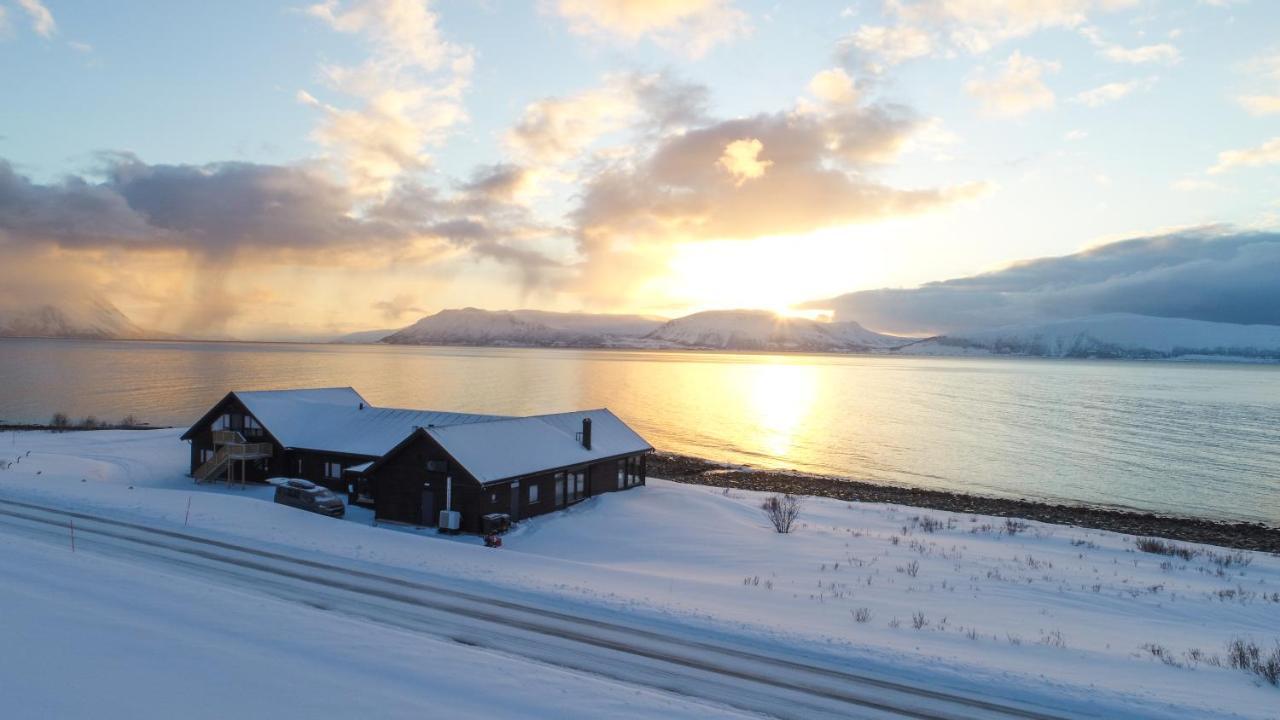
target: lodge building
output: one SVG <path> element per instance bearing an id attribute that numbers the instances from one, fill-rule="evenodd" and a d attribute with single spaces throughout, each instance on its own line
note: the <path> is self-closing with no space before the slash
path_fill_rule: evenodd
<path id="1" fill-rule="evenodd" d="M 602 493 L 627 489 L 646 483 L 646 457 L 654 448 L 607 409 L 518 417 L 374 407 L 350 387 L 293 390 L 229 392 L 181 436 L 190 443 L 191 474 L 198 482 L 219 479 L 260 482 L 273 477 L 303 478 L 348 495 L 349 502 L 373 507 L 377 520 L 435 527 L 442 510 L 458 511 L 461 530 L 480 532 L 484 515 L 506 513 L 512 521 L 557 510 Z"/>

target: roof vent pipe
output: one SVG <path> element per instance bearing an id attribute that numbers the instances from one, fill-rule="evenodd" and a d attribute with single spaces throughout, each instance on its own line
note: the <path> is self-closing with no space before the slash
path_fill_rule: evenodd
<path id="1" fill-rule="evenodd" d="M 359 404 L 359 410 L 363 410 L 364 408 L 365 407 L 363 402 L 362 402 L 360 403 Z"/>
<path id="2" fill-rule="evenodd" d="M 584 448 L 590 451 L 592 440 L 592 420 L 588 417 L 584 417 L 582 423 L 581 441 Z"/>

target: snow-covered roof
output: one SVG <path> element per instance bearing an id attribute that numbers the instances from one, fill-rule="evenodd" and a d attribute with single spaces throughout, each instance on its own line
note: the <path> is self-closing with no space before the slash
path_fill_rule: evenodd
<path id="1" fill-rule="evenodd" d="M 607 409 L 590 410 L 425 428 L 425 432 L 438 442 L 451 456 L 482 484 L 588 463 L 612 457 L 646 452 L 654 449 L 645 440 Z M 592 420 L 591 450 L 586 449 L 578 438 L 584 417 Z"/>
<path id="2" fill-rule="evenodd" d="M 233 393 L 253 416 L 285 447 L 318 450 L 376 457 L 383 455 L 411 434 L 415 428 L 492 421 L 502 416 L 376 407 L 372 406 L 351 387 L 270 391 L 237 391 Z"/>
<path id="3" fill-rule="evenodd" d="M 654 448 L 606 408 L 602 409 L 519 417 L 373 407 L 351 387 L 267 391 L 235 391 L 231 393 L 283 447 L 381 458 L 420 429 L 432 437 L 479 482 L 488 483 L 584 464 L 608 458 L 650 451 Z M 592 449 L 584 448 L 579 437 L 585 417 L 592 420 Z M 371 461 L 348 469 L 363 473 L 377 462 Z M 183 437 L 191 435 L 199 423 Z"/>

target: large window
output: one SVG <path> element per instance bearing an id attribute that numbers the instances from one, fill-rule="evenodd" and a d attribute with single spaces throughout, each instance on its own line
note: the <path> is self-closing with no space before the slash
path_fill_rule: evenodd
<path id="1" fill-rule="evenodd" d="M 573 503 L 582 500 L 585 495 L 585 473 L 580 471 L 567 472 L 568 502 Z"/>
<path id="2" fill-rule="evenodd" d="M 619 462 L 619 480 L 620 486 L 631 487 L 641 484 L 643 480 L 642 458 L 639 456 L 633 456 Z"/>
<path id="3" fill-rule="evenodd" d="M 556 472 L 555 479 L 556 505 L 571 504 L 581 500 L 585 497 L 586 477 L 584 471 Z"/>
<path id="4" fill-rule="evenodd" d="M 341 463 L 329 462 L 324 463 L 324 475 L 326 479 L 332 479 L 336 480 L 341 478 L 343 469 Z"/>
<path id="5" fill-rule="evenodd" d="M 201 449 L 199 452 L 199 461 L 202 465 L 212 459 L 215 454 L 213 450 L 209 449 Z"/>
<path id="6" fill-rule="evenodd" d="M 254 437 L 261 436 L 263 433 L 262 427 L 255 418 L 246 415 L 243 419 L 243 434 L 247 437 Z"/>
<path id="7" fill-rule="evenodd" d="M 528 504 L 536 504 L 539 499 L 539 486 L 535 484 L 528 485 Z"/>

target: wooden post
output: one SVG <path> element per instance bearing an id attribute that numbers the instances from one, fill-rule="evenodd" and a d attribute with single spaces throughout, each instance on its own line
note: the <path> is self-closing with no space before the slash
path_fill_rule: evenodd
<path id="1" fill-rule="evenodd" d="M 193 497 L 189 496 L 185 519 L 184 520 L 184 527 L 187 527 L 189 524 L 189 518 L 192 499 Z"/>

